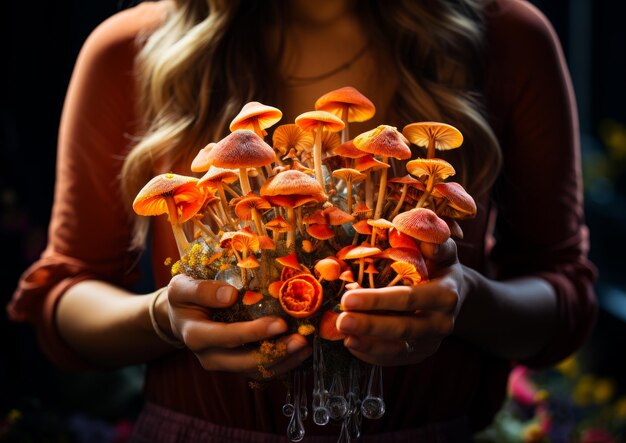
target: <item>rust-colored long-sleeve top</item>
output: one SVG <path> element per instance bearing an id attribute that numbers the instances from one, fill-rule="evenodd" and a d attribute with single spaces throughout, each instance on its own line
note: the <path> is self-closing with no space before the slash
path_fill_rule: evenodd
<path id="1" fill-rule="evenodd" d="M 534 274 L 551 283 L 558 297 L 557 336 L 544 350 L 524 363 L 544 366 L 558 361 L 577 349 L 588 335 L 595 318 L 596 306 L 593 288 L 595 269 L 587 260 L 588 234 L 583 217 L 578 128 L 573 92 L 561 49 L 552 27 L 535 8 L 521 0 L 498 0 L 488 13 L 486 99 L 488 116 L 503 148 L 504 166 L 501 179 L 491 194 L 478 200 L 478 217 L 463 224 L 466 239 L 458 244 L 461 262 L 482 272 L 496 270 L 495 279 Z M 76 65 L 67 96 L 60 129 L 56 189 L 47 247 L 41 258 L 24 272 L 7 312 L 13 320 L 30 322 L 37 328 L 41 346 L 59 366 L 79 368 L 87 364 L 65 344 L 54 323 L 55 306 L 68 287 L 83 279 L 100 279 L 128 287 L 136 273 L 135 258 L 127 254 L 131 229 L 116 181 L 136 123 L 133 70 L 138 48 L 137 35 L 155 29 L 165 18 L 164 4 L 149 2 L 119 13 L 106 21 L 87 39 Z M 388 411 L 381 420 L 365 422 L 367 433 L 383 430 L 413 428 L 426 423 L 467 415 L 476 430 L 489 422 L 504 397 L 506 379 L 511 363 L 487 354 L 454 336 L 445 339 L 437 353 L 419 365 L 384 369 Z M 223 425 L 283 434 L 287 421 L 279 412 L 285 393 L 280 382 L 264 390 L 249 389 L 248 380 L 238 375 L 204 371 L 191 351 L 178 351 L 148 364 L 145 395 L 152 402 Z M 163 259 L 177 255 L 169 224 L 161 217 L 154 219 L 152 248 L 155 285 L 165 286 L 171 277 Z M 495 247 L 486 247 L 489 238 L 495 238 Z"/>

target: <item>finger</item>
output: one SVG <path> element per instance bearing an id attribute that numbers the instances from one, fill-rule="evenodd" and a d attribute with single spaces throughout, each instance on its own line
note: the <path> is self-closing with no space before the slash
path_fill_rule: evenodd
<path id="1" fill-rule="evenodd" d="M 240 347 L 236 349 L 224 349 L 214 348 L 195 353 L 203 368 L 209 370 L 220 370 L 241 373 L 256 378 L 269 378 L 283 373 L 298 366 L 312 353 L 305 338 L 298 334 L 294 334 L 288 337 L 284 337 L 277 341 L 274 349 L 279 349 L 282 344 L 281 354 L 270 356 L 261 352 L 259 348 L 249 349 Z"/>
<path id="2" fill-rule="evenodd" d="M 457 249 L 455 241 L 451 238 L 443 243 L 437 244 L 425 242 L 420 242 L 420 250 L 424 259 L 438 263 L 444 263 L 455 262 L 457 258 Z"/>
<path id="3" fill-rule="evenodd" d="M 404 340 L 382 340 L 369 337 L 353 336 L 349 336 L 344 339 L 344 344 L 351 354 L 358 358 L 371 364 L 375 364 L 383 366 L 387 366 L 418 363 L 436 352 L 440 344 L 440 340 L 433 339 L 429 340 L 418 340 L 412 342 L 409 350 Z"/>
<path id="4" fill-rule="evenodd" d="M 187 347 L 193 351 L 200 351 L 209 348 L 236 348 L 246 344 L 273 337 L 286 331 L 288 326 L 284 320 L 276 317 L 264 317 L 250 321 L 229 323 L 208 321 L 196 313 L 197 318 L 189 318 L 181 322 L 180 332 L 183 340 Z"/>
<path id="5" fill-rule="evenodd" d="M 236 288 L 221 281 L 211 280 L 195 279 L 185 275 L 179 274 L 172 278 L 168 286 L 168 297 L 171 304 L 186 305 L 198 305 L 211 308 L 221 308 L 229 306 L 236 300 L 237 292 Z"/>
<path id="6" fill-rule="evenodd" d="M 445 278 L 444 279 L 432 280 L 416 286 L 398 286 L 370 289 L 357 289 L 348 291 L 342 296 L 341 303 L 343 309 L 347 311 L 371 311 L 382 310 L 402 312 L 413 312 L 420 310 L 447 312 L 453 312 L 458 303 L 459 295 L 454 280 Z"/>
<path id="7" fill-rule="evenodd" d="M 440 339 L 451 333 L 454 325 L 454 321 L 452 316 L 439 313 L 423 313 L 407 316 L 385 315 L 374 315 L 355 312 L 344 312 L 337 317 L 336 325 L 340 332 L 350 335 L 375 337 L 380 339 L 401 340 L 413 340 L 432 337 Z"/>

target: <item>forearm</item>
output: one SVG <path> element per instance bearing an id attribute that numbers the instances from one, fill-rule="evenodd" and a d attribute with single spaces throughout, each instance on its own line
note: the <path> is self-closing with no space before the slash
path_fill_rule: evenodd
<path id="1" fill-rule="evenodd" d="M 85 358 L 97 365 L 105 367 L 116 367 L 142 363 L 171 351 L 173 348 L 159 339 L 152 328 L 148 308 L 152 296 L 135 295 L 117 287 L 99 281 L 87 280 L 74 285 L 61 297 L 56 313 L 56 322 L 61 335 L 68 345 Z M 165 309 L 166 297 L 162 295 L 155 310 L 158 324 L 167 330 L 168 321 Z"/>
<path id="2" fill-rule="evenodd" d="M 556 333 L 557 301 L 555 292 L 551 285 L 542 279 L 534 277 L 528 277 L 505 281 L 490 280 L 470 268 L 464 267 L 465 279 L 468 284 L 468 292 L 455 324 L 455 334 L 460 337 L 502 358 L 517 360 L 529 357 L 540 351 L 552 340 Z"/>

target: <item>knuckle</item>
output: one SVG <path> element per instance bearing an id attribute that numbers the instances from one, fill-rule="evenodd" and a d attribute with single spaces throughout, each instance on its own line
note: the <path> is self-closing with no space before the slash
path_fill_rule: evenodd
<path id="1" fill-rule="evenodd" d="M 448 312 L 452 312 L 456 309 L 459 299 L 459 294 L 457 290 L 449 285 L 445 285 L 442 291 L 440 296 L 440 300 L 444 309 Z"/>

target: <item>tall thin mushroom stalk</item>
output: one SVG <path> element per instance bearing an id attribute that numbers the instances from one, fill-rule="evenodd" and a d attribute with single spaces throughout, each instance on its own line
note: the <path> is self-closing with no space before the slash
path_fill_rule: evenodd
<path id="1" fill-rule="evenodd" d="M 306 131 L 310 131 L 315 134 L 314 139 L 313 151 L 315 176 L 322 189 L 326 194 L 326 188 L 323 174 L 322 163 L 322 131 L 327 130 L 333 132 L 340 131 L 345 126 L 342 120 L 329 112 L 323 111 L 309 111 L 299 115 L 294 122 L 301 128 Z"/>
<path id="2" fill-rule="evenodd" d="M 401 160 L 405 160 L 411 158 L 411 151 L 408 145 L 409 141 L 394 127 L 386 125 L 381 125 L 369 131 L 362 133 L 353 140 L 355 147 L 360 150 L 375 155 L 379 155 L 384 164 L 389 165 L 389 156 Z M 378 196 L 373 218 L 378 219 L 381 217 L 386 195 L 388 168 L 383 168 L 381 173 Z"/>

